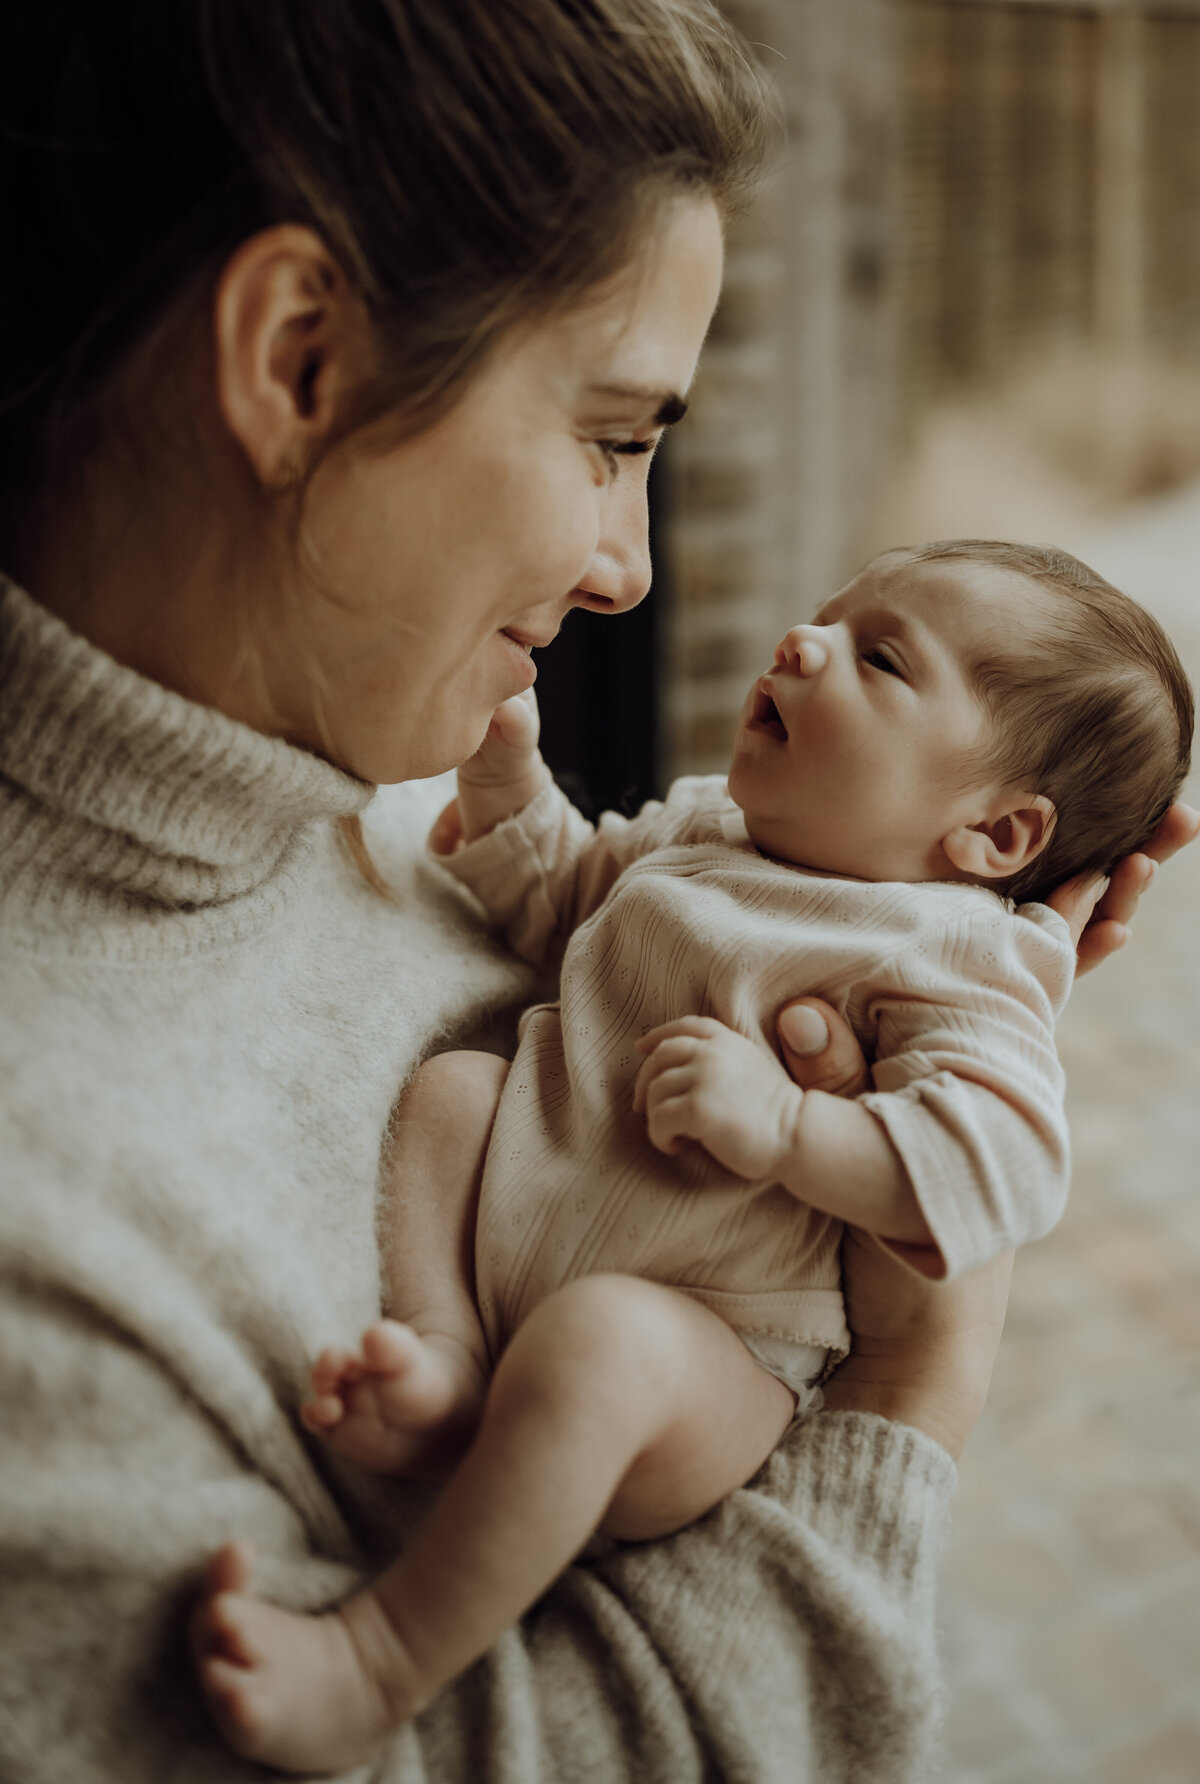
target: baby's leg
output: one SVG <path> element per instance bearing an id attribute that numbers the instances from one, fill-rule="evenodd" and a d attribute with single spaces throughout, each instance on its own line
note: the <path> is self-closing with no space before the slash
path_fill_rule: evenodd
<path id="1" fill-rule="evenodd" d="M 474 1300 L 474 1237 L 479 1189 L 486 1149 L 508 1066 L 490 1053 L 454 1052 L 435 1057 L 418 1070 L 399 1103 L 381 1207 L 380 1241 L 384 1275 L 384 1308 L 393 1317 L 369 1329 L 357 1351 L 326 1350 L 313 1370 L 313 1396 L 300 1411 L 304 1424 L 360 1465 L 381 1472 L 443 1473 L 477 1425 L 487 1381 L 486 1351 Z"/>
<path id="2" fill-rule="evenodd" d="M 535 1310 L 499 1361 L 477 1436 L 408 1549 L 373 1585 L 326 1618 L 299 1618 L 233 1590 L 213 1593 L 198 1636 L 202 1677 L 227 1735 L 250 1756 L 292 1769 L 346 1766 L 398 1723 L 414 1716 L 445 1683 L 476 1659 L 548 1586 L 598 1526 L 619 1537 L 639 1539 L 665 1534 L 707 1511 L 752 1474 L 772 1450 L 793 1414 L 793 1395 L 758 1366 L 733 1332 L 706 1308 L 674 1291 L 632 1277 L 591 1277 L 567 1285 Z M 347 1682 L 346 1669 L 356 1663 L 365 1675 Z"/>

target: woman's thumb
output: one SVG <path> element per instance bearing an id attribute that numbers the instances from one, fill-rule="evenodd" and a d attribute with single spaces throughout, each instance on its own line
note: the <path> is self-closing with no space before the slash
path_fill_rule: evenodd
<path id="1" fill-rule="evenodd" d="M 808 998 L 785 1005 L 777 1019 L 777 1032 L 786 1068 L 793 1079 L 802 1089 L 854 1096 L 870 1088 L 871 1083 L 867 1061 L 851 1028 L 839 1014 L 819 999 Z"/>

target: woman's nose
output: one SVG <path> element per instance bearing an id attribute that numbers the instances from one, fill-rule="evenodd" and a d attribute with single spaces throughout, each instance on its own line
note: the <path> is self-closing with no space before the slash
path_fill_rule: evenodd
<path id="1" fill-rule="evenodd" d="M 575 592 L 575 603 L 595 612 L 614 613 L 625 611 L 640 603 L 650 589 L 651 569 L 646 481 L 644 476 L 621 476 L 605 492 L 599 540 L 592 559 Z"/>
<path id="2" fill-rule="evenodd" d="M 829 662 L 830 650 L 827 627 L 799 625 L 790 629 L 776 649 L 775 662 L 778 667 L 792 666 L 805 678 L 816 674 Z"/>

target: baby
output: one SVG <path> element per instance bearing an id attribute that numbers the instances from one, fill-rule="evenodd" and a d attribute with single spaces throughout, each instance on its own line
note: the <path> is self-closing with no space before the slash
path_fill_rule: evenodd
<path id="1" fill-rule="evenodd" d="M 214 1560 L 195 1636 L 202 1679 L 222 1728 L 243 1752 L 290 1771 L 338 1770 L 363 1757 L 521 1615 L 596 1530 L 624 1540 L 661 1536 L 700 1516 L 753 1474 L 849 1347 L 837 1276 L 841 1221 L 867 1228 L 921 1271 L 948 1278 L 1050 1229 L 1065 1198 L 1069 1159 L 1052 1025 L 1070 985 L 1074 951 L 1063 919 L 1033 900 L 1072 875 L 1109 868 L 1146 839 L 1187 773 L 1192 695 L 1171 644 L 1147 614 L 1074 559 L 1055 551 L 965 540 L 885 554 L 782 642 L 745 702 L 728 780 L 685 779 L 630 821 L 608 813 L 595 831 L 560 796 L 536 750 L 536 710 L 519 699 L 501 708 L 434 840 L 521 954 L 561 968 L 561 1002 L 528 1011 L 511 1071 L 489 1054 L 444 1054 L 423 1066 L 402 1100 L 390 1174 L 403 1244 L 384 1242 L 389 1319 L 367 1331 L 357 1352 L 324 1353 L 303 1416 L 308 1428 L 368 1469 L 452 1474 L 413 1542 L 373 1585 L 324 1617 L 297 1616 L 251 1595 L 247 1551 L 232 1544 Z M 845 1014 L 873 1062 L 873 1091 L 852 1101 L 796 1088 L 770 1038 L 780 1005 L 811 992 Z"/>

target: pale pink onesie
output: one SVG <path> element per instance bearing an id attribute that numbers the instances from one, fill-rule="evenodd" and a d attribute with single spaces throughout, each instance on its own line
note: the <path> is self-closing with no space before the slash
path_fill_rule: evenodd
<path id="1" fill-rule="evenodd" d="M 477 1299 L 494 1355 L 537 1302 L 566 1280 L 606 1270 L 669 1283 L 709 1306 L 751 1342 L 757 1337 L 844 1354 L 848 1341 L 839 1283 L 839 1225 L 771 1182 L 749 1183 L 726 1172 L 697 1147 L 671 1158 L 654 1149 L 632 1104 L 637 1038 L 658 1024 L 691 1013 L 716 1017 L 773 1053 L 775 1014 L 789 998 L 815 992 L 846 1016 L 873 1062 L 874 1090 L 862 1097 L 899 1152 L 950 1277 L 1043 1234 L 1059 1219 L 1068 1186 L 1068 1145 L 1053 1025 L 1072 981 L 1073 949 L 1065 922 L 1042 905 L 1016 909 L 988 890 L 946 882 L 913 884 L 840 879 L 778 863 L 757 853 L 720 778 L 685 779 L 630 820 L 608 812 L 594 830 L 552 785 L 515 817 L 442 862 L 476 894 L 515 951 L 541 966 L 561 963 L 560 1001 L 528 1010 L 488 1150 L 476 1231 Z"/>

